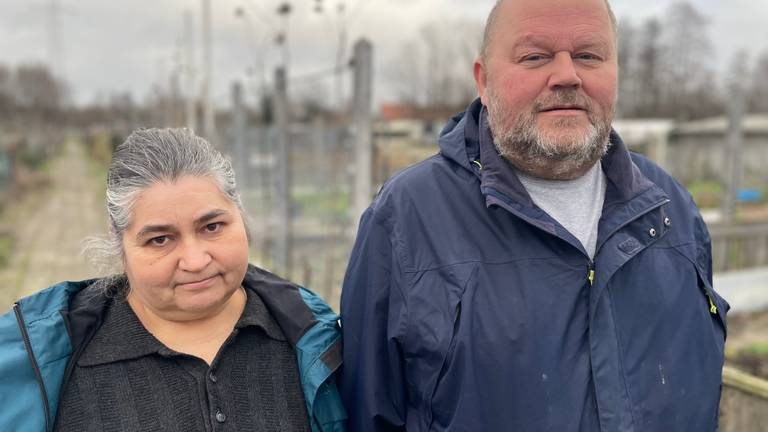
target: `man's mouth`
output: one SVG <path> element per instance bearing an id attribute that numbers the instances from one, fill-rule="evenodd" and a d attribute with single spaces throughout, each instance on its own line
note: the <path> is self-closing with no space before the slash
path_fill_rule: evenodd
<path id="1" fill-rule="evenodd" d="M 565 111 L 586 111 L 584 107 L 577 105 L 556 105 L 558 106 L 553 106 L 544 108 L 539 111 L 541 112 Z"/>

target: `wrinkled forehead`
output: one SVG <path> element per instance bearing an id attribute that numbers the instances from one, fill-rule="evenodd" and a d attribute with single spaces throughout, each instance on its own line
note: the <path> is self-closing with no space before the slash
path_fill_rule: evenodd
<path id="1" fill-rule="evenodd" d="M 505 0 L 499 6 L 498 14 L 493 23 L 494 39 L 502 40 L 507 43 L 522 40 L 578 40 L 582 42 L 599 43 L 615 45 L 615 34 L 610 12 L 604 0 Z"/>
<path id="2" fill-rule="evenodd" d="M 213 208 L 221 208 L 229 210 L 233 210 L 236 206 L 221 189 L 216 181 L 208 176 L 183 176 L 175 179 L 158 181 L 141 190 L 135 196 L 130 209 L 130 226 L 136 226 L 146 219 L 161 219 L 166 216 L 184 214 L 190 217 L 208 212 Z"/>

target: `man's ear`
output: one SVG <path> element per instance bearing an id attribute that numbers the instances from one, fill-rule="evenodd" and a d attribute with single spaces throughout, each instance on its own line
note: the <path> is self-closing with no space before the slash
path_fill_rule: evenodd
<path id="1" fill-rule="evenodd" d="M 483 104 L 487 106 L 486 94 L 487 76 L 487 72 L 482 58 L 478 57 L 475 61 L 473 67 L 474 77 L 476 85 L 477 90 Z"/>

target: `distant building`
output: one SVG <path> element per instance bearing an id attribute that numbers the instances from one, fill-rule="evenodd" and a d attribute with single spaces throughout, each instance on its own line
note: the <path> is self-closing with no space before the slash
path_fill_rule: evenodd
<path id="1" fill-rule="evenodd" d="M 613 126 L 627 146 L 633 151 L 643 154 L 655 161 L 665 169 L 669 170 L 668 161 L 669 144 L 670 134 L 675 127 L 675 121 L 668 119 L 622 119 L 614 121 Z"/>
<path id="2" fill-rule="evenodd" d="M 382 145 L 395 144 L 406 144 L 418 146 L 436 146 L 439 134 L 447 121 L 456 113 L 453 109 L 433 108 L 425 108 L 407 104 L 383 104 L 380 108 L 380 112 L 378 118 L 374 124 L 374 136 Z"/>

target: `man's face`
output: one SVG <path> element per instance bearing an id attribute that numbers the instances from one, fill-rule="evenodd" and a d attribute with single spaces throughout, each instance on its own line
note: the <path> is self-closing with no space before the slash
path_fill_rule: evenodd
<path id="1" fill-rule="evenodd" d="M 475 79 L 483 104 L 488 108 L 490 125 L 498 150 L 521 170 L 541 176 L 541 168 L 547 167 L 550 178 L 568 178 L 590 166 L 605 153 L 614 112 L 618 71 L 615 39 L 608 11 L 603 0 L 507 0 L 500 6 L 485 57 L 475 63 Z"/>

